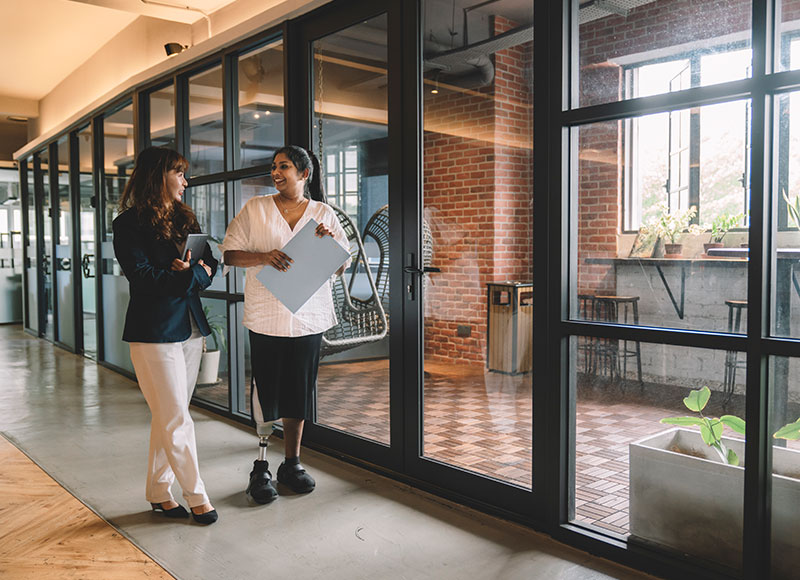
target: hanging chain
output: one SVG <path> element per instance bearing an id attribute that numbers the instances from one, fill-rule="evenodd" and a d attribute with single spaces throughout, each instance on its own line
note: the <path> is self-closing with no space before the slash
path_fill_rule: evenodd
<path id="1" fill-rule="evenodd" d="M 323 152 L 323 59 L 319 48 L 317 49 L 318 83 L 317 81 L 319 110 L 318 117 L 318 159 L 320 166 L 320 178 L 322 177 L 323 171 L 323 161 L 324 157 Z"/>

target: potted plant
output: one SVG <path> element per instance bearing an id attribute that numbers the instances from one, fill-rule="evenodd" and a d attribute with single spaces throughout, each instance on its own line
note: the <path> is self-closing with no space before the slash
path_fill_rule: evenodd
<path id="1" fill-rule="evenodd" d="M 711 396 L 708 386 L 690 392 L 683 402 L 696 416 L 664 418 L 661 422 L 677 426 L 630 445 L 630 521 L 631 541 L 655 544 L 672 548 L 696 557 L 739 569 L 742 560 L 745 441 L 722 435 L 726 427 L 738 433 L 744 433 L 745 422 L 737 416 L 706 417 L 703 412 Z M 797 578 L 797 564 L 800 560 L 800 536 L 797 532 L 797 507 L 800 503 L 800 451 L 776 446 L 773 450 L 772 505 L 773 579 Z M 784 438 L 800 437 L 800 420 L 778 430 L 773 437 Z M 699 431 L 683 428 L 688 426 L 700 427 Z"/>
<path id="2" fill-rule="evenodd" d="M 666 204 L 661 204 L 661 212 L 650 225 L 650 226 L 662 240 L 664 244 L 664 255 L 668 258 L 676 258 L 681 256 L 682 249 L 682 245 L 676 242 L 677 236 L 687 230 L 690 222 L 695 216 L 697 212 L 696 206 L 692 206 L 685 210 L 670 212 Z"/>
<path id="3" fill-rule="evenodd" d="M 207 337 L 203 337 L 203 351 L 197 381 L 197 386 L 217 384 L 219 381 L 218 375 L 221 352 L 226 349 L 226 322 L 225 317 L 212 312 L 208 306 L 202 306 L 212 333 Z M 208 349 L 208 341 L 209 337 L 213 342 L 213 349 Z"/>
<path id="4" fill-rule="evenodd" d="M 787 195 L 786 190 L 782 191 L 782 195 L 787 204 L 790 219 L 793 221 L 796 228 L 800 229 L 800 195 L 794 197 L 791 201 Z"/>
<path id="5" fill-rule="evenodd" d="M 707 253 L 708 249 L 713 248 L 723 247 L 723 239 L 729 230 L 737 225 L 745 215 L 744 211 L 734 215 L 723 213 L 717 216 L 712 222 L 710 226 L 706 226 L 705 229 L 710 231 L 711 234 L 708 242 L 704 244 L 704 252 Z"/>

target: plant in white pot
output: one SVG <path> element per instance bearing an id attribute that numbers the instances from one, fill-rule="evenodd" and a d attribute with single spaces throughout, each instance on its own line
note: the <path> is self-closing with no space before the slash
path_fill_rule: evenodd
<path id="1" fill-rule="evenodd" d="M 745 422 L 736 416 L 708 417 L 702 414 L 712 394 L 707 386 L 693 391 L 684 400 L 685 406 L 699 416 L 666 418 L 661 421 L 677 427 L 630 444 L 630 523 L 631 541 L 666 546 L 691 556 L 739 569 L 742 561 L 745 441 L 723 436 L 725 427 L 744 434 Z M 798 510 L 800 503 L 800 451 L 774 446 L 773 451 L 772 505 L 773 579 L 798 578 L 797 564 L 800 560 L 800 540 Z M 775 434 L 776 438 L 794 434 L 800 437 L 800 420 L 782 428 Z M 699 427 L 699 430 L 682 428 L 689 426 Z"/>
<path id="2" fill-rule="evenodd" d="M 203 338 L 203 350 L 197 382 L 198 386 L 215 384 L 219 382 L 219 366 L 221 353 L 226 349 L 226 321 L 224 317 L 218 314 L 212 313 L 208 306 L 204 306 L 203 309 L 211 331 L 211 335 Z M 213 349 L 208 349 L 208 339 L 213 340 Z"/>

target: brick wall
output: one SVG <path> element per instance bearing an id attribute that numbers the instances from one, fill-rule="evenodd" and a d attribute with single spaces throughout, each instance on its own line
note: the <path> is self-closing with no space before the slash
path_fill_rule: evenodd
<path id="1" fill-rule="evenodd" d="M 490 86 L 455 92 L 443 88 L 438 95 L 426 94 L 424 101 L 425 128 L 423 165 L 425 217 L 432 230 L 434 241 L 433 265 L 443 271 L 431 275 L 427 287 L 425 327 L 425 355 L 427 360 L 485 364 L 486 328 L 486 283 L 516 279 L 528 283 L 531 279 L 532 221 L 532 95 L 529 89 L 531 70 L 531 49 L 530 43 L 497 52 L 494 56 L 495 78 Z M 515 28 L 514 22 L 495 18 L 496 33 Z M 469 326 L 470 337 L 457 337 L 458 326 Z"/>

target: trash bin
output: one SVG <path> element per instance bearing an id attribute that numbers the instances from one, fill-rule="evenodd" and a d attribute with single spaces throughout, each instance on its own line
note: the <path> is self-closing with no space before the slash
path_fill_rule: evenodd
<path id="1" fill-rule="evenodd" d="M 487 283 L 488 296 L 487 331 L 487 370 L 511 374 L 518 374 L 532 371 L 532 342 L 533 296 L 532 284 L 515 282 Z"/>

